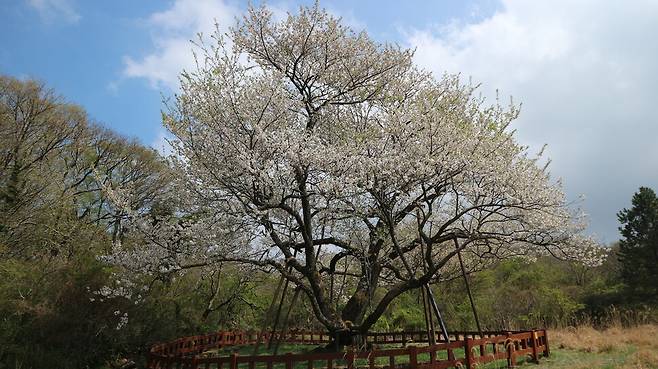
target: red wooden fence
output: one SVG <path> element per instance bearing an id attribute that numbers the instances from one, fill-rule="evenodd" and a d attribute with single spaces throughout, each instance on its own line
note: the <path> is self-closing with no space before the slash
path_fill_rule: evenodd
<path id="1" fill-rule="evenodd" d="M 278 355 L 252 355 L 246 356 L 235 353 L 229 356 L 212 356 L 204 353 L 211 350 L 229 346 L 248 345 L 269 341 L 270 334 L 258 334 L 254 332 L 224 331 L 198 336 L 184 337 L 168 343 L 154 345 L 149 352 L 147 367 L 153 369 L 319 369 L 418 369 L 473 368 L 477 365 L 499 360 L 506 360 L 508 367 L 514 366 L 519 358 L 527 358 L 537 363 L 541 356 L 548 356 L 550 352 L 546 330 L 531 330 L 533 331 L 487 332 L 480 335 L 474 332 L 462 332 L 450 334 L 451 342 L 420 346 L 410 345 L 404 348 L 362 351 L 349 350 L 345 352 L 288 354 Z M 391 332 L 389 333 L 368 333 L 365 338 L 372 348 L 382 344 L 401 343 L 405 344 L 429 341 L 426 332 Z M 316 345 L 330 343 L 331 337 L 326 333 L 303 331 L 292 331 L 282 336 L 278 334 L 275 338 L 283 342 Z M 436 339 L 441 340 L 442 336 L 438 334 Z"/>

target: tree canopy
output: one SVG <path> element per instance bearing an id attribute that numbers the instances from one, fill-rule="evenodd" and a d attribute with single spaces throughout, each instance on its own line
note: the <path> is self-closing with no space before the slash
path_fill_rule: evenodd
<path id="1" fill-rule="evenodd" d="M 550 255 L 596 264 L 601 260 L 593 241 L 581 234 L 585 225 L 583 216 L 569 206 L 558 182 L 551 179 L 540 153 L 532 156 L 507 127 L 519 114 L 518 106 L 486 105 L 474 86 L 463 83 L 457 75 L 434 76 L 413 65 L 413 52 L 394 45 L 376 43 L 364 32 L 356 33 L 316 5 L 277 22 L 266 8 L 252 8 L 229 34 L 214 33 L 211 42 L 202 39 L 197 50 L 197 69 L 181 73 L 181 90 L 163 120 L 172 135 L 175 155 L 170 158 L 178 179 L 169 201 L 170 211 L 157 221 L 132 212 L 133 227 L 143 234 L 143 247 L 117 247 L 106 259 L 131 271 L 172 274 L 227 262 L 278 272 L 305 295 L 318 321 L 331 331 L 343 329 L 348 324 L 363 332 L 372 327 L 395 297 L 426 284 L 452 278 L 458 271 L 454 256 L 464 253 L 468 271 L 480 270 L 502 258 Z M 130 190 L 109 189 L 117 203 L 130 196 Z"/>
<path id="2" fill-rule="evenodd" d="M 621 263 L 621 275 L 625 283 L 634 294 L 636 298 L 644 299 L 649 298 L 658 300 L 658 198 L 652 189 L 645 187 L 640 187 L 638 192 L 632 196 L 632 208 L 621 210 L 617 215 L 622 225 L 620 231 L 623 238 L 619 244 L 619 259 Z"/>

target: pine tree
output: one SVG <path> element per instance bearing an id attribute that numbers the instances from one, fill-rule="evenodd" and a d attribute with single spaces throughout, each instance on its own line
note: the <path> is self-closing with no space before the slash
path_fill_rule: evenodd
<path id="1" fill-rule="evenodd" d="M 621 269 L 622 277 L 631 292 L 636 298 L 644 300 L 649 299 L 658 299 L 658 198 L 652 189 L 645 187 L 640 187 L 639 191 L 633 195 L 631 209 L 624 209 L 617 214 L 622 226 L 620 230 L 623 238 L 620 242 L 620 250 L 618 254 L 622 266 Z"/>

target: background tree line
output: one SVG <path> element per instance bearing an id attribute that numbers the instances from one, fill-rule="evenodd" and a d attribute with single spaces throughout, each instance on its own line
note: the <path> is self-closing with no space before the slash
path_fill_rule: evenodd
<path id="1" fill-rule="evenodd" d="M 148 290 L 115 277 L 113 268 L 102 262 L 102 256 L 109 254 L 115 241 L 138 248 L 142 235 L 125 225 L 126 211 L 113 207 L 103 188 L 131 187 L 130 208 L 158 219 L 159 214 L 176 212 L 168 202 L 168 193 L 174 190 L 167 161 L 153 150 L 121 136 L 93 122 L 81 107 L 72 104 L 40 82 L 0 76 L 0 368 L 60 368 L 110 367 L 125 357 L 138 361 L 151 342 L 220 329 L 262 327 L 279 278 L 261 272 L 248 276 L 227 266 L 191 270 L 178 278 L 164 273 L 146 282 Z M 531 263 L 519 260 L 500 261 L 494 268 L 469 275 L 480 319 L 486 329 L 585 324 L 604 325 L 616 320 L 628 325 L 656 320 L 658 273 L 658 201 L 652 189 L 642 188 L 633 198 L 633 207 L 619 212 L 623 241 L 611 246 L 610 256 L 602 266 L 590 268 L 546 257 Z M 450 331 L 476 328 L 461 277 L 433 286 Z M 388 308 L 374 328 L 378 330 L 424 329 L 424 317 L 420 290 L 405 293 Z M 302 328 L 319 328 L 304 301 L 293 307 L 289 325 Z"/>

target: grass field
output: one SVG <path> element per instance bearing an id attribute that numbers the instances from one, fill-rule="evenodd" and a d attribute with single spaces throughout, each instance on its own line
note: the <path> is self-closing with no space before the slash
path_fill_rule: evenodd
<path id="1" fill-rule="evenodd" d="M 571 328 L 549 331 L 549 340 L 551 347 L 551 357 L 540 359 L 540 364 L 528 363 L 519 363 L 519 368 L 528 369 L 596 369 L 600 368 L 609 369 L 658 369 L 658 325 L 644 325 L 632 328 L 611 328 L 601 331 L 588 327 Z M 294 352 L 299 353 L 309 351 L 312 347 L 302 345 L 282 344 L 279 348 L 278 353 Z M 482 365 L 482 369 L 506 368 L 505 360 Z M 253 355 L 253 346 L 238 347 L 237 352 L 241 355 Z M 270 354 L 274 351 L 266 349 L 266 345 L 262 345 L 258 354 Z M 227 355 L 237 347 L 234 347 L 216 352 L 222 355 Z M 367 366 L 366 362 L 356 364 Z M 419 354 L 419 360 L 424 360 Z"/>
<path id="2" fill-rule="evenodd" d="M 645 325 L 632 328 L 610 328 L 601 332 L 589 327 L 583 327 L 549 331 L 549 340 L 552 354 L 550 358 L 542 359 L 539 365 L 533 364 L 523 364 L 521 368 L 554 369 L 596 369 L 600 368 L 613 369 L 641 369 L 658 368 L 658 325 Z"/>

